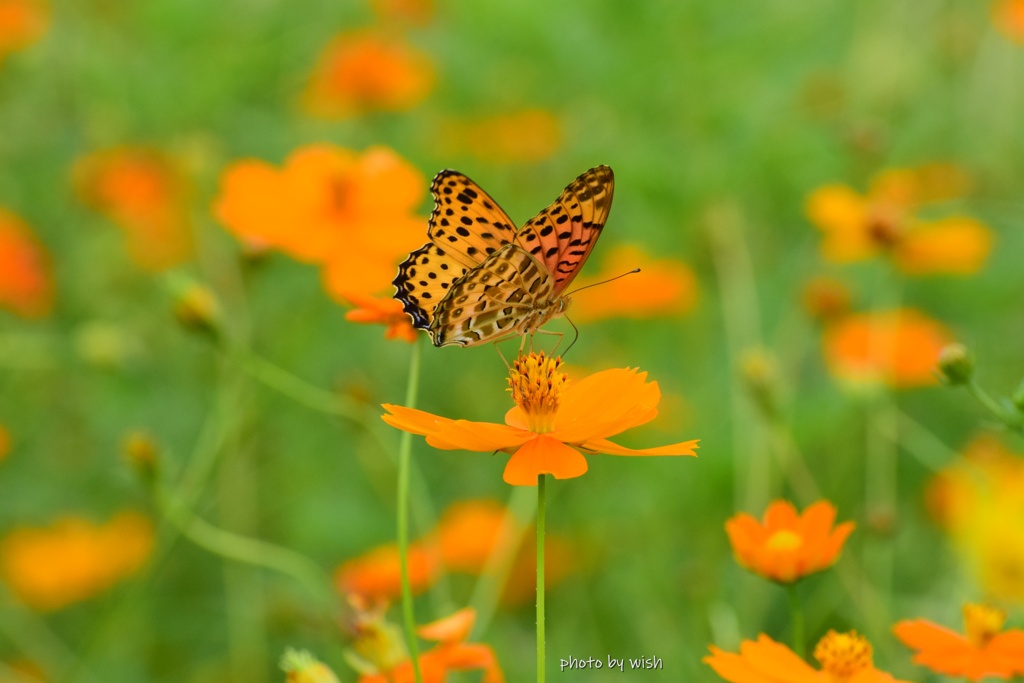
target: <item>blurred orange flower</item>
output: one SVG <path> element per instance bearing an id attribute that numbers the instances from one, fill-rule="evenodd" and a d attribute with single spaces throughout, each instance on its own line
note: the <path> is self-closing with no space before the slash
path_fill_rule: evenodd
<path id="1" fill-rule="evenodd" d="M 926 501 L 930 513 L 949 535 L 988 596 L 1003 601 L 1024 602 L 1024 458 L 1010 451 L 992 436 L 983 436 L 974 440 L 965 448 L 963 456 L 937 474 L 926 488 Z"/>
<path id="2" fill-rule="evenodd" d="M 385 404 L 384 421 L 396 428 L 427 437 L 428 444 L 443 450 L 502 451 L 512 454 L 504 471 L 504 482 L 513 485 L 535 486 L 540 474 L 550 474 L 559 479 L 580 477 L 588 470 L 587 460 L 580 452 L 630 456 L 663 455 L 696 455 L 697 440 L 646 449 L 629 449 L 608 441 L 607 437 L 648 422 L 656 416 L 660 393 L 657 382 L 646 382 L 646 374 L 628 368 L 602 371 L 571 384 L 561 370 L 561 358 L 549 359 L 542 353 L 517 358 L 510 370 L 509 384 L 516 405 L 505 415 L 505 424 L 498 424 L 455 420 L 400 406 Z"/>
<path id="3" fill-rule="evenodd" d="M 467 607 L 449 616 L 418 628 L 416 633 L 424 639 L 438 644 L 420 655 L 418 661 L 423 683 L 445 683 L 450 672 L 479 670 L 483 672 L 482 683 L 503 683 L 504 676 L 493 650 L 487 645 L 466 642 L 475 620 L 475 610 Z M 360 674 L 359 683 L 412 683 L 414 679 L 412 666 L 401 640 L 401 632 L 386 622 L 380 613 L 365 613 L 357 615 L 355 642 L 348 658 Z"/>
<path id="4" fill-rule="evenodd" d="M 46 529 L 21 528 L 12 532 L 0 542 L 0 575 L 19 599 L 29 606 L 41 611 L 54 611 L 102 592 L 118 581 L 136 572 L 146 560 L 152 548 L 154 532 L 150 520 L 137 513 L 123 511 L 101 526 L 77 517 L 65 517 Z"/>
<path id="5" fill-rule="evenodd" d="M 433 536 L 437 541 L 445 568 L 453 572 L 483 575 L 492 556 L 510 548 L 512 543 L 518 542 L 501 597 L 502 603 L 507 606 L 523 604 L 535 597 L 536 581 L 536 538 L 534 529 L 523 529 L 505 507 L 494 501 L 484 500 L 470 500 L 451 505 L 443 515 Z M 551 588 L 580 567 L 579 554 L 570 542 L 557 534 L 547 532 L 545 539 L 545 586 Z"/>
<path id="6" fill-rule="evenodd" d="M 579 280 L 574 289 L 581 289 L 627 273 L 639 267 L 641 271 L 603 285 L 573 299 L 572 319 L 576 322 L 589 322 L 601 319 L 617 317 L 644 318 L 679 315 L 690 311 L 696 303 L 698 290 L 696 276 L 686 264 L 670 258 L 656 260 L 636 246 L 619 246 L 609 251 L 600 273 Z"/>
<path id="7" fill-rule="evenodd" d="M 385 338 L 390 339 L 400 339 L 411 343 L 416 341 L 419 331 L 412 326 L 410 316 L 404 312 L 402 303 L 392 298 L 382 298 L 365 296 L 352 293 L 345 297 L 355 308 L 345 313 L 345 319 L 353 322 L 367 324 L 381 324 L 386 327 Z"/>
<path id="8" fill-rule="evenodd" d="M 0 307 L 27 318 L 35 318 L 47 315 L 52 308 L 55 288 L 48 255 L 32 233 L 27 224 L 14 214 L 0 207 Z"/>
<path id="9" fill-rule="evenodd" d="M 157 150 L 125 146 L 95 152 L 78 160 L 73 170 L 74 185 L 83 202 L 112 221 L 124 231 L 130 256 L 142 268 L 156 271 L 165 269 L 185 261 L 192 253 L 192 228 L 187 207 L 187 186 L 183 175 L 170 158 Z"/>
<path id="10" fill-rule="evenodd" d="M 761 576 L 780 583 L 791 583 L 811 574 L 826 569 L 835 563 L 847 538 L 855 527 L 853 522 L 845 522 L 834 527 L 836 510 L 828 501 L 819 501 L 811 505 L 801 514 L 797 514 L 795 507 L 787 501 L 779 500 L 770 504 L 763 517 L 763 523 L 747 513 L 739 513 L 726 521 L 726 530 L 738 562 L 747 569 Z"/>
<path id="11" fill-rule="evenodd" d="M 745 640 L 741 644 L 739 653 L 728 653 L 714 646 L 709 647 L 711 654 L 702 659 L 722 678 L 733 683 L 901 683 L 890 674 L 876 669 L 873 664 L 873 651 L 869 642 L 854 631 L 840 633 L 830 630 L 817 644 L 814 655 L 822 667 L 816 670 L 787 647 L 762 634 L 755 641 Z"/>
<path id="12" fill-rule="evenodd" d="M 9 453 L 11 442 L 9 433 L 5 427 L 0 423 L 0 461 L 3 461 Z"/>
<path id="13" fill-rule="evenodd" d="M 220 192 L 215 202 L 214 213 L 226 229 L 242 241 L 281 250 L 296 259 L 323 265 L 326 291 L 343 302 L 389 292 L 398 262 L 422 242 L 426 220 L 413 213 L 424 197 L 426 182 L 417 170 L 388 148 L 372 147 L 362 154 L 327 144 L 300 147 L 289 156 L 281 170 L 263 161 L 249 159 L 233 163 L 222 175 Z"/>
<path id="14" fill-rule="evenodd" d="M 996 27 L 1009 39 L 1020 44 L 1024 44 L 1024 0 L 996 0 L 992 6 L 992 19 Z"/>
<path id="15" fill-rule="evenodd" d="M 554 114 L 542 109 L 527 109 L 518 112 L 496 115 L 474 120 L 453 120 L 446 123 L 438 141 L 444 145 L 443 153 L 448 155 L 468 153 L 480 159 L 496 163 L 536 163 L 550 158 L 562 144 L 563 136 L 560 122 Z"/>
<path id="16" fill-rule="evenodd" d="M 876 176 L 867 195 L 863 196 L 846 185 L 828 185 L 815 190 L 808 198 L 806 208 L 809 219 L 824 233 L 823 254 L 827 260 L 842 263 L 864 260 L 883 253 L 891 256 L 897 268 L 908 274 L 973 274 L 981 269 L 991 249 L 993 237 L 989 229 L 974 218 L 956 216 L 930 221 L 919 219 L 915 213 L 921 204 L 954 197 L 966 190 L 967 180 L 961 169 L 948 164 L 933 164 L 915 169 L 897 169 L 884 172 Z"/>
<path id="17" fill-rule="evenodd" d="M 532 599 L 535 589 L 535 538 L 533 529 L 523 529 L 504 506 L 492 500 L 469 500 L 452 504 L 444 513 L 435 529 L 410 546 L 409 555 L 410 582 L 416 594 L 434 584 L 443 571 L 476 575 L 484 574 L 493 555 L 508 551 L 514 552 L 502 595 L 502 604 L 517 605 Z M 343 563 L 335 572 L 335 584 L 340 594 L 359 597 L 368 605 L 388 601 L 400 597 L 400 572 L 397 545 L 389 544 L 374 549 L 360 557 Z M 579 558 L 572 544 L 558 534 L 549 532 L 546 537 L 546 585 L 551 588 L 578 568 Z"/>
<path id="18" fill-rule="evenodd" d="M 856 383 L 869 383 L 882 382 L 892 387 L 904 388 L 937 384 L 937 363 L 942 349 L 952 341 L 952 334 L 942 325 L 915 309 L 903 309 L 870 313 L 851 314 L 834 321 L 825 328 L 823 342 L 826 363 L 831 373 L 839 379 Z"/>
<path id="19" fill-rule="evenodd" d="M 335 585 L 341 594 L 358 596 L 369 603 L 386 602 L 401 595 L 400 559 L 397 545 L 391 544 L 377 547 L 358 558 L 346 562 L 339 566 L 334 575 Z M 408 568 L 410 584 L 414 593 L 422 592 L 435 582 L 441 571 L 440 557 L 431 543 L 414 543 L 408 547 Z"/>
<path id="20" fill-rule="evenodd" d="M 434 80 L 434 71 L 430 59 L 398 36 L 371 29 L 337 35 L 322 52 L 303 97 L 303 107 L 312 115 L 327 118 L 346 118 L 374 111 L 401 111 L 409 109 L 420 103 L 430 93 Z"/>
<path id="21" fill-rule="evenodd" d="M 963 608 L 965 636 L 923 619 L 899 621 L 894 627 L 894 633 L 907 646 L 915 651 L 913 661 L 938 673 L 975 680 L 990 677 L 1007 678 L 1024 674 L 1024 631 L 1018 629 L 1002 630 L 1007 616 L 1002 611 L 988 606 L 968 603 Z"/>
<path id="22" fill-rule="evenodd" d="M 39 39 L 46 30 L 50 20 L 48 3 L 43 0 L 0 0 L 0 63 L 10 53 L 24 48 Z"/>

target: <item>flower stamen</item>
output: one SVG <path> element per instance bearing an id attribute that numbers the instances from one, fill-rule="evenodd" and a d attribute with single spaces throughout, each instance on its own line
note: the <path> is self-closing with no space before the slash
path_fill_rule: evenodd
<path id="1" fill-rule="evenodd" d="M 830 630 L 818 643 L 815 648 L 814 656 L 822 666 L 822 670 L 829 674 L 836 683 L 847 681 L 859 672 L 873 666 L 873 652 L 870 643 L 862 636 L 853 631 L 846 633 L 840 633 Z"/>
<path id="2" fill-rule="evenodd" d="M 968 603 L 963 606 L 965 633 L 969 641 L 977 647 L 984 647 L 997 634 L 1001 631 L 1006 620 L 1006 613 L 1000 609 L 981 604 Z"/>
<path id="3" fill-rule="evenodd" d="M 560 357 L 548 358 L 543 351 L 516 358 L 509 372 L 509 389 L 512 393 L 513 399 L 526 415 L 529 431 L 540 434 L 550 432 L 554 429 L 554 418 L 557 412 L 560 394 L 568 382 L 568 376 L 561 371 L 562 361 Z"/>

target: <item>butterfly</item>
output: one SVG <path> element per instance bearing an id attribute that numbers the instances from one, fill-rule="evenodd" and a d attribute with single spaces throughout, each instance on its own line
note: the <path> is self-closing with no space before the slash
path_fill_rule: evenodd
<path id="1" fill-rule="evenodd" d="M 435 205 L 427 229 L 429 241 L 404 260 L 394 281 L 396 297 L 417 328 L 427 330 L 435 346 L 455 345 L 470 346 L 536 332 L 544 323 L 563 314 L 571 301 L 563 292 L 584 265 L 607 220 L 613 198 L 614 176 L 609 166 L 597 166 L 577 177 L 552 204 L 517 229 L 511 219 L 486 192 L 465 175 L 449 169 L 436 174 L 431 187 Z"/>

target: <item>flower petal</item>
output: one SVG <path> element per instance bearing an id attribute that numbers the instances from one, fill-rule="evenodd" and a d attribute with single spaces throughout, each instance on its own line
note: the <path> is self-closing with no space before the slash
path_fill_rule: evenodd
<path id="1" fill-rule="evenodd" d="M 464 608 L 446 617 L 421 626 L 416 629 L 416 633 L 425 640 L 450 643 L 463 641 L 467 639 L 471 630 L 477 614 L 473 608 Z"/>
<path id="2" fill-rule="evenodd" d="M 502 450 L 519 446 L 533 437 L 531 433 L 507 425 L 461 420 L 453 420 L 419 410 L 387 404 L 382 405 L 390 414 L 381 416 L 386 423 L 401 430 L 427 437 L 428 443 L 436 448 L 448 450 L 468 450 L 480 452 Z"/>
<path id="3" fill-rule="evenodd" d="M 537 484 L 537 479 L 540 474 L 551 474 L 557 479 L 567 479 L 583 475 L 588 469 L 586 458 L 576 450 L 547 435 L 536 435 L 533 439 L 527 442 L 512 455 L 504 471 L 504 481 L 511 485 L 532 486 Z"/>
<path id="4" fill-rule="evenodd" d="M 696 457 L 695 451 L 698 447 L 699 440 L 694 440 L 644 449 L 631 449 L 600 438 L 594 438 L 587 440 L 580 444 L 580 448 L 585 451 L 610 455 L 629 456 L 691 456 Z"/>
<path id="5" fill-rule="evenodd" d="M 566 443 L 579 443 L 591 439 L 608 437 L 649 421 L 656 416 L 660 393 L 657 382 L 646 382 L 647 373 L 627 368 L 617 368 L 599 372 L 572 383 L 562 393 L 560 406 L 555 419 L 555 431 L 558 439 Z"/>

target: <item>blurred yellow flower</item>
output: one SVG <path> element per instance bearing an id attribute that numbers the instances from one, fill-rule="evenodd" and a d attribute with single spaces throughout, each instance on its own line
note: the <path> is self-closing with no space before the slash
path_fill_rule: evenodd
<path id="1" fill-rule="evenodd" d="M 280 250 L 299 260 L 323 265 L 326 291 L 340 301 L 357 303 L 361 298 L 390 293 L 397 264 L 422 241 L 426 219 L 414 214 L 425 195 L 426 182 L 420 172 L 388 148 L 372 146 L 362 154 L 324 143 L 296 149 L 279 169 L 263 161 L 249 159 L 235 162 L 224 171 L 213 211 L 224 227 L 242 241 Z"/>
<path id="2" fill-rule="evenodd" d="M 0 542 L 0 575 L 17 597 L 27 605 L 41 611 L 54 611 L 102 592 L 120 580 L 136 572 L 146 560 L 152 548 L 154 533 L 150 520 L 136 512 L 122 512 L 101 526 L 77 517 L 64 517 L 48 528 L 23 528 L 14 530 Z"/>
<path id="3" fill-rule="evenodd" d="M 73 179 L 78 195 L 84 203 L 110 220 L 125 233 L 129 255 L 142 268 L 155 271 L 163 270 L 187 260 L 192 255 L 192 227 L 187 208 L 187 187 L 183 175 L 170 158 L 157 150 L 136 146 L 124 146 L 98 151 L 79 159 L 73 170 Z"/>
<path id="4" fill-rule="evenodd" d="M 996 0 L 992 5 L 992 19 L 996 27 L 1008 38 L 1016 43 L 1024 45 L 1024 0 Z"/>
<path id="5" fill-rule="evenodd" d="M 820 670 L 814 668 L 786 646 L 776 642 L 762 633 L 756 641 L 746 640 L 741 643 L 739 654 L 726 652 L 715 646 L 710 646 L 711 654 L 702 659 L 722 678 L 731 683 L 902 683 L 889 674 L 874 667 L 873 650 L 869 642 L 854 631 L 843 633 L 830 631 L 815 645 L 814 656 L 822 666 Z"/>
<path id="6" fill-rule="evenodd" d="M 0 307 L 27 318 L 37 318 L 47 315 L 52 308 L 55 284 L 52 276 L 49 257 L 26 223 L 13 213 L 0 207 Z"/>
<path id="7" fill-rule="evenodd" d="M 988 597 L 1006 602 L 1024 603 L 1024 457 L 1009 450 L 992 436 L 982 436 L 969 443 L 960 458 L 937 474 L 926 488 L 926 501 L 929 511 L 949 536 Z"/>
<path id="8" fill-rule="evenodd" d="M 286 672 L 285 683 L 339 683 L 339 680 L 332 670 L 324 664 L 320 662 L 307 651 L 299 651 L 289 648 L 282 657 L 281 668 Z"/>
<path id="9" fill-rule="evenodd" d="M 824 330 L 823 342 L 826 365 L 835 377 L 848 382 L 870 384 L 880 382 L 895 388 L 905 388 L 937 384 L 937 365 L 942 349 L 952 341 L 952 335 L 942 324 L 913 309 L 899 309 L 874 313 L 849 314 L 828 324 Z"/>
<path id="10" fill-rule="evenodd" d="M 836 510 L 828 501 L 818 501 L 798 514 L 792 503 L 782 500 L 772 502 L 764 513 L 763 522 L 746 513 L 739 513 L 726 521 L 726 531 L 737 560 L 742 566 L 754 573 L 780 583 L 791 583 L 832 566 L 836 562 L 846 540 L 855 527 L 851 521 L 835 525 Z"/>
<path id="11" fill-rule="evenodd" d="M 599 273 L 576 281 L 572 289 L 577 290 L 624 274 L 638 267 L 641 271 L 608 283 L 573 298 L 572 320 L 580 323 L 615 317 L 642 318 L 682 315 L 692 310 L 697 301 L 698 289 L 696 276 L 686 263 L 671 258 L 655 259 L 639 247 L 622 245 L 609 250 Z"/>
<path id="12" fill-rule="evenodd" d="M 312 115 L 327 118 L 345 118 L 375 111 L 401 111 L 409 109 L 420 103 L 430 93 L 434 80 L 434 70 L 429 58 L 406 42 L 399 35 L 372 30 L 364 30 L 337 35 L 323 51 L 309 81 L 302 100 L 305 110 Z"/>
<path id="13" fill-rule="evenodd" d="M 1017 629 L 1003 629 L 1007 615 L 1000 610 L 986 605 L 967 603 L 963 609 L 965 635 L 923 619 L 905 620 L 896 624 L 893 629 L 897 637 L 908 647 L 915 650 L 913 661 L 938 673 L 974 681 L 989 677 L 1008 678 L 1024 674 L 1024 631 Z"/>
<path id="14" fill-rule="evenodd" d="M 0 0 L 0 64 L 9 53 L 25 48 L 40 38 L 47 28 L 50 20 L 48 3 L 43 0 Z"/>
<path id="15" fill-rule="evenodd" d="M 478 119 L 460 119 L 447 122 L 443 128 L 443 134 L 436 139 L 443 145 L 443 153 L 447 155 L 468 153 L 482 160 L 497 163 L 536 163 L 550 158 L 562 144 L 563 136 L 560 122 L 554 114 L 542 109 L 526 109 L 518 112 L 496 115 Z"/>
<path id="16" fill-rule="evenodd" d="M 505 415 L 505 425 L 450 419 L 407 407 L 385 404 L 382 419 L 393 427 L 426 437 L 428 444 L 438 449 L 486 452 L 503 451 L 511 454 L 502 477 L 509 485 L 536 486 L 540 474 L 550 474 L 557 479 L 575 478 L 587 473 L 589 465 L 582 453 L 627 456 L 696 456 L 697 439 L 646 449 L 630 449 L 611 442 L 606 438 L 651 421 L 657 414 L 660 392 L 656 382 L 647 382 L 646 373 L 628 368 L 602 371 L 571 384 L 561 369 L 561 358 L 549 359 L 541 352 L 518 357 L 510 370 L 509 385 L 516 405 Z"/>
<path id="17" fill-rule="evenodd" d="M 954 216 L 928 221 L 917 218 L 916 211 L 922 204 L 952 198 L 966 191 L 967 179 L 959 168 L 947 164 L 934 164 L 914 169 L 898 169 L 886 171 L 876 176 L 867 195 L 861 195 L 846 185 L 826 185 L 814 191 L 807 200 L 806 210 L 809 218 L 824 234 L 823 255 L 829 261 L 844 263 L 867 259 L 882 254 L 889 254 L 897 268 L 908 274 L 973 274 L 982 268 L 991 249 L 993 238 L 992 232 L 980 222 L 970 217 Z"/>

